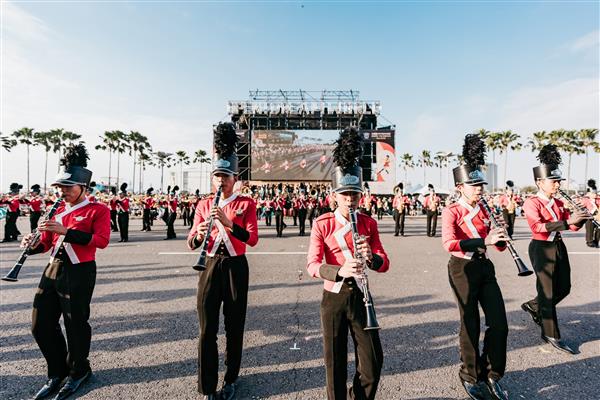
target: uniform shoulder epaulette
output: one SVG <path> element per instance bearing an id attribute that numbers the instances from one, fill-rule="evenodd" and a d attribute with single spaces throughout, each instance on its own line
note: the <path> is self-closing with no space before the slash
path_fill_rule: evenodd
<path id="1" fill-rule="evenodd" d="M 326 213 L 321 215 L 314 221 L 319 221 L 327 219 L 334 218 L 334 213 L 332 212 L 328 212 Z"/>

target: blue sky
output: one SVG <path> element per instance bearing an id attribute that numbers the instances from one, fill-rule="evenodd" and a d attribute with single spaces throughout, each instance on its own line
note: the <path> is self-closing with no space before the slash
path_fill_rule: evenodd
<path id="1" fill-rule="evenodd" d="M 6 134 L 27 125 L 41 131 L 61 127 L 83 134 L 91 148 L 104 130 L 137 130 L 148 136 L 156 149 L 165 151 L 210 149 L 212 124 L 226 118 L 225 102 L 231 99 L 246 99 L 249 89 L 358 89 L 363 99 L 381 99 L 384 116 L 397 125 L 397 152 L 419 153 L 422 149 L 459 151 L 464 134 L 482 127 L 491 130 L 511 129 L 523 136 L 542 129 L 599 127 L 598 81 L 599 77 L 599 2 L 303 2 L 213 2 L 159 3 L 141 2 L 113 3 L 2 2 L 2 78 L 1 131 Z M 16 149 L 10 154 L 2 153 L 2 190 L 13 180 L 24 181 L 23 149 Z M 528 150 L 510 157 L 509 174 L 519 185 L 530 184 L 534 156 Z M 107 176 L 107 155 L 93 152 L 91 165 L 98 177 Z M 583 180 L 583 157 L 577 157 L 573 165 L 573 178 Z M 38 160 L 32 167 L 32 183 L 41 181 L 44 171 Z M 148 171 L 146 182 L 158 185 L 158 171 Z M 598 155 L 591 158 L 590 168 L 598 178 Z M 408 175 L 410 181 L 419 182 L 423 173 L 417 169 Z M 437 184 L 436 172 L 429 173 Z"/>

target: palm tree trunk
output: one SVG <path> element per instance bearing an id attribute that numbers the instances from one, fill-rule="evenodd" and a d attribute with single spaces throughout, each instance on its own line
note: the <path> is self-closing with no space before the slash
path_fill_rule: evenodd
<path id="1" fill-rule="evenodd" d="M 572 153 L 569 153 L 568 161 L 567 178 L 567 193 L 569 193 L 570 186 L 571 180 L 570 172 L 571 170 L 571 163 Z"/>
<path id="2" fill-rule="evenodd" d="M 27 146 L 27 189 L 28 191 L 30 187 L 29 182 L 30 184 L 30 154 L 29 150 L 30 146 L 28 144 Z"/>
<path id="3" fill-rule="evenodd" d="M 118 151 L 117 154 L 118 158 L 117 163 L 117 175 L 116 184 L 117 188 L 119 186 L 120 174 L 120 151 Z"/>
<path id="4" fill-rule="evenodd" d="M 46 150 L 45 157 L 45 161 L 44 178 L 44 192 L 46 192 L 47 188 L 47 173 L 48 155 L 48 150 Z"/>
<path id="5" fill-rule="evenodd" d="M 404 181 L 405 185 L 407 182 L 407 168 L 404 168 L 405 175 L 404 178 L 405 178 Z"/>
<path id="6" fill-rule="evenodd" d="M 440 168 L 440 173 L 439 186 L 442 187 L 442 169 L 443 169 L 441 165 Z"/>
<path id="7" fill-rule="evenodd" d="M 112 152 L 109 148 L 109 167 L 108 184 L 110 190 L 111 182 L 111 172 L 112 156 Z"/>
<path id="8" fill-rule="evenodd" d="M 503 178 L 504 176 L 503 182 L 506 182 L 507 178 L 507 163 L 508 153 L 508 149 L 507 149 L 505 154 L 504 167 Z"/>
<path id="9" fill-rule="evenodd" d="M 143 180 L 142 172 L 144 168 L 144 164 L 143 160 L 140 164 L 139 175 L 139 192 L 142 193 L 143 188 L 143 184 L 142 180 Z"/>
<path id="10" fill-rule="evenodd" d="M 584 184 L 587 185 L 588 175 L 588 148 L 586 145 L 585 152 L 585 159 L 584 178 Z"/>
<path id="11" fill-rule="evenodd" d="M 161 193 L 163 192 L 163 184 L 164 168 L 164 164 L 161 164 Z"/>
<path id="12" fill-rule="evenodd" d="M 132 183 L 132 190 L 135 191 L 135 176 L 136 158 L 136 154 L 134 150 L 133 155 L 133 166 Z"/>

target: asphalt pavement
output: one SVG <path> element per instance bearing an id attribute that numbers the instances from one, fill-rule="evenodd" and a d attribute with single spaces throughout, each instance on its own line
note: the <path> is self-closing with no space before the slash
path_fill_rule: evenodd
<path id="1" fill-rule="evenodd" d="M 191 267 L 198 255 L 187 250 L 185 240 L 187 230 L 178 219 L 176 223 L 177 239 L 165 241 L 166 231 L 162 221 L 156 221 L 153 232 L 140 232 L 141 220 L 132 218 L 128 243 L 118 243 L 118 234 L 113 232 L 110 247 L 97 253 L 98 272 L 92 307 L 93 338 L 90 359 L 95 374 L 75 399 L 200 399 L 197 389 L 197 352 L 198 322 L 196 308 L 197 273 Z M 448 254 L 442 249 L 440 236 L 433 238 L 425 237 L 425 218 L 407 217 L 406 237 L 393 237 L 393 220 L 387 216 L 380 224 L 382 242 L 390 257 L 392 268 L 385 274 L 369 274 L 384 351 L 383 374 L 377 397 L 381 399 L 414 399 L 441 400 L 466 398 L 458 378 L 458 312 L 447 279 Z M 249 249 L 250 287 L 243 360 L 239 385 L 239 399 L 325 399 L 325 381 L 319 317 L 322 282 L 308 276 L 305 267 L 309 237 L 297 237 L 298 231 L 289 218 L 283 238 L 275 238 L 275 228 L 260 225 L 260 240 L 257 246 Z M 564 235 L 572 267 L 572 292 L 557 308 L 563 338 L 580 352 L 574 356 L 558 352 L 541 341 L 539 329 L 520 308 L 520 304 L 535 295 L 535 276 L 519 277 L 509 253 L 490 252 L 505 301 L 509 326 L 507 371 L 502 383 L 512 399 L 598 399 L 598 377 L 600 373 L 600 250 L 586 247 L 582 231 Z M 0 282 L 0 399 L 29 399 L 43 383 L 46 375 L 45 362 L 30 333 L 31 307 L 35 291 L 48 255 L 37 255 L 29 258 L 16 283 Z M 20 251 L 15 243 L 0 244 L 0 272 L 3 276 L 12 266 Z M 519 217 L 515 234 L 517 249 L 528 265 L 528 230 L 525 221 Z M 223 373 L 224 331 L 221 323 L 219 341 L 221 380 Z M 354 353 L 349 351 L 349 380 L 354 372 Z M 28 232 L 28 222 L 20 217 L 21 232 Z"/>

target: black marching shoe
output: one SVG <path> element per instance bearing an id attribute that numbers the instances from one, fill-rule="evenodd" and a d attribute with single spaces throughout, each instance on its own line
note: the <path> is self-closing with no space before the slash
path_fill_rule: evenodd
<path id="1" fill-rule="evenodd" d="M 498 381 L 491 378 L 488 378 L 485 382 L 488 388 L 492 398 L 495 400 L 508 400 L 508 396 L 506 392 L 503 390 Z"/>
<path id="2" fill-rule="evenodd" d="M 90 378 L 92 374 L 91 369 L 82 377 L 78 379 L 74 379 L 71 377 L 67 377 L 65 383 L 56 396 L 53 400 L 62 400 L 67 398 L 76 393 L 83 383 L 84 383 Z"/>
<path id="3" fill-rule="evenodd" d="M 234 383 L 229 383 L 231 384 L 224 384 L 224 385 L 220 392 L 220 400 L 234 400 L 236 397 L 236 388 Z"/>
<path id="4" fill-rule="evenodd" d="M 33 398 L 33 400 L 38 400 L 46 398 L 52 394 L 60 388 L 62 383 L 65 378 L 63 377 L 50 377 L 44 385 L 37 393 Z"/>
<path id="5" fill-rule="evenodd" d="M 535 312 L 528 302 L 524 302 L 521 306 L 522 309 L 530 315 L 534 323 L 541 327 L 542 325 L 541 321 L 538 314 Z"/>
<path id="6" fill-rule="evenodd" d="M 218 398 L 217 394 L 211 394 L 207 395 L 204 395 L 203 400 L 218 400 Z"/>
<path id="7" fill-rule="evenodd" d="M 486 398 L 484 394 L 481 386 L 481 382 L 478 382 L 474 384 L 463 380 L 461 378 L 462 385 L 468 395 L 471 399 L 478 400 L 486 400 Z"/>
<path id="8" fill-rule="evenodd" d="M 561 351 L 565 352 L 569 354 L 577 354 L 576 352 L 560 339 L 553 338 L 543 335 L 541 337 L 545 342 L 550 344 L 555 348 Z"/>

